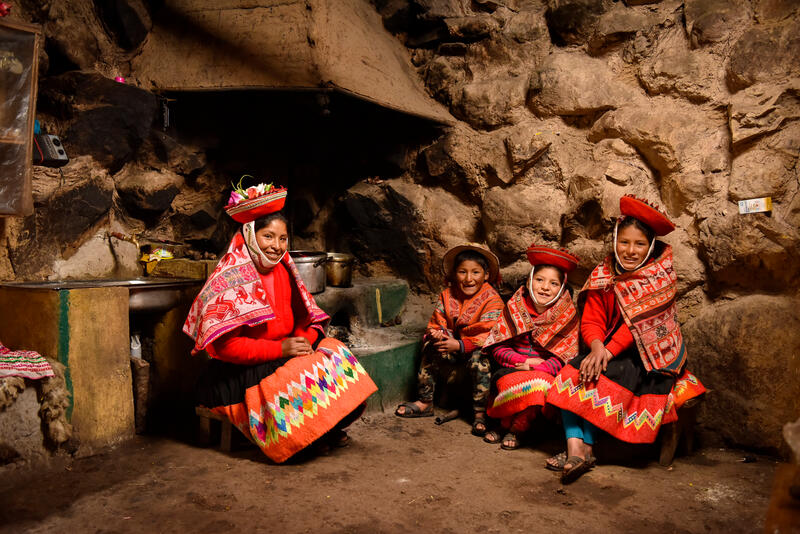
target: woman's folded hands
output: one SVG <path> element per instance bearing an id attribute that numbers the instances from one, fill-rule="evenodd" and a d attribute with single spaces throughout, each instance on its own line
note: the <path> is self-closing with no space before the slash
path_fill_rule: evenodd
<path id="1" fill-rule="evenodd" d="M 312 346 L 306 338 L 298 336 L 299 337 L 289 337 L 283 340 L 281 344 L 281 348 L 283 356 L 288 357 L 293 357 L 295 356 L 312 354 L 313 352 Z"/>

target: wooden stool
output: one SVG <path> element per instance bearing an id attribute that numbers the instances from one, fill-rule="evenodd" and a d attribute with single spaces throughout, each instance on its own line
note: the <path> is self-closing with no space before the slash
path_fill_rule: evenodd
<path id="1" fill-rule="evenodd" d="M 698 407 L 704 395 L 690 399 L 677 411 L 678 421 L 673 423 L 662 426 L 660 434 L 661 440 L 661 445 L 659 463 L 663 466 L 671 466 L 676 450 L 683 436 L 687 455 L 693 449 L 694 429 Z"/>
<path id="2" fill-rule="evenodd" d="M 212 419 L 220 422 L 220 450 L 227 452 L 231 452 L 232 434 L 232 425 L 226 417 L 215 413 L 203 406 L 197 406 L 194 411 L 198 417 L 198 440 L 201 444 L 208 445 L 211 441 L 211 421 Z"/>

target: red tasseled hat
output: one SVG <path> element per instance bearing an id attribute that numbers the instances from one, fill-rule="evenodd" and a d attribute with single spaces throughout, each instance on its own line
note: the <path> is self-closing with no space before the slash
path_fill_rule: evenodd
<path id="1" fill-rule="evenodd" d="M 551 265 L 556 267 L 568 274 L 576 268 L 579 262 L 578 258 L 567 251 L 563 249 L 555 249 L 547 247 L 531 245 L 526 252 L 529 262 L 533 265 Z"/>
<path id="2" fill-rule="evenodd" d="M 667 235 L 675 229 L 675 226 L 664 213 L 655 206 L 647 201 L 636 197 L 633 195 L 626 195 L 620 198 L 620 210 L 622 215 L 633 217 L 651 227 L 657 236 L 662 236 Z"/>
<path id="3" fill-rule="evenodd" d="M 254 198 L 247 199 L 243 199 L 233 204 L 230 204 L 225 207 L 226 212 L 236 221 L 243 224 L 251 222 L 261 217 L 281 210 L 284 206 L 287 193 L 287 188 L 280 188 L 272 188 L 266 193 Z"/>

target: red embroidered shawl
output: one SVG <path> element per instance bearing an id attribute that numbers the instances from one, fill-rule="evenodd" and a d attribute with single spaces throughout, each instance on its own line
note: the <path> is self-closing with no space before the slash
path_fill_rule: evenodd
<path id="1" fill-rule="evenodd" d="M 249 254 L 242 234 L 238 231 L 231 241 L 228 250 L 215 269 L 194 301 L 182 330 L 196 342 L 192 354 L 199 352 L 220 336 L 240 326 L 253 326 L 276 318 L 268 299 L 259 274 Z M 298 270 L 288 252 L 281 260 L 294 280 L 303 302 L 308 312 L 311 323 L 324 328 L 329 318 L 316 304 L 301 278 Z"/>
<path id="2" fill-rule="evenodd" d="M 676 375 L 680 373 L 686 360 L 687 356 L 677 316 L 676 303 L 677 276 L 673 267 L 673 256 L 671 246 L 662 244 L 664 248 L 659 256 L 637 270 L 617 275 L 614 271 L 612 255 L 608 257 L 593 270 L 583 289 L 604 290 L 613 289 L 625 322 L 631 331 L 640 353 L 646 371 L 658 371 Z"/>
<path id="3" fill-rule="evenodd" d="M 462 341 L 469 342 L 478 347 L 482 347 L 491 327 L 501 312 L 503 305 L 502 299 L 493 287 L 488 283 L 484 283 L 476 295 L 465 301 L 459 301 L 455 296 L 451 288 L 447 288 L 440 294 L 436 308 L 427 326 L 428 330 L 445 329 L 452 337 L 457 331 Z"/>
<path id="4" fill-rule="evenodd" d="M 529 332 L 534 341 L 566 363 L 578 354 L 579 332 L 579 322 L 576 308 L 568 291 L 564 291 L 559 300 L 537 317 L 532 317 L 525 304 L 527 288 L 523 286 L 519 288 L 506 304 L 502 314 L 493 327 L 485 343 L 484 348 L 494 345 Z"/>

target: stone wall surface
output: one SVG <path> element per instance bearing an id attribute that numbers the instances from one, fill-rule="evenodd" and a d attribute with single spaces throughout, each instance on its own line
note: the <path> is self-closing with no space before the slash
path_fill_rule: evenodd
<path id="1" fill-rule="evenodd" d="M 506 294 L 525 276 L 524 249 L 533 242 L 569 248 L 582 259 L 572 282 L 578 287 L 607 252 L 620 195 L 631 192 L 662 205 L 678 227 L 666 240 L 674 246 L 679 277 L 680 317 L 685 322 L 692 366 L 711 390 L 702 423 L 732 443 L 778 451 L 780 425 L 797 417 L 800 382 L 779 371 L 796 365 L 798 345 L 787 333 L 776 346 L 770 340 L 798 319 L 791 311 L 800 293 L 800 62 L 800 4 L 789 0 L 626 0 L 371 0 L 390 32 L 409 49 L 413 67 L 429 93 L 458 120 L 452 127 L 435 127 L 406 122 L 396 113 L 365 122 L 365 108 L 336 123 L 337 99 L 328 93 L 292 100 L 294 121 L 270 122 L 284 106 L 278 103 L 260 116 L 256 111 L 274 97 L 231 97 L 249 103 L 243 108 L 201 104 L 165 125 L 165 99 L 137 83 L 134 60 L 152 26 L 154 4 L 137 0 L 118 1 L 112 11 L 68 0 L 46 4 L 22 1 L 13 16 L 43 25 L 38 116 L 51 133 L 61 134 L 73 160 L 61 170 L 34 167 L 35 215 L 0 222 L 0 277 L 6 279 L 89 275 L 106 276 L 136 271 L 137 243 L 179 243 L 191 257 L 219 254 L 235 228 L 221 213 L 226 187 L 244 173 L 267 175 L 295 190 L 291 211 L 295 248 L 331 248 L 356 253 L 362 273 L 393 274 L 407 279 L 416 291 L 433 292 L 441 286 L 440 262 L 446 248 L 463 241 L 484 241 L 500 256 Z M 772 213 L 739 215 L 737 201 L 764 196 L 772 197 Z M 781 398 L 766 393 L 780 379 Z M 118 74 L 129 77 L 126 86 L 109 80 Z"/>

